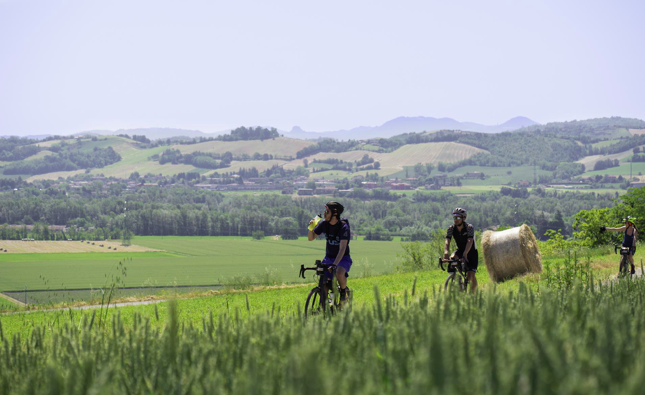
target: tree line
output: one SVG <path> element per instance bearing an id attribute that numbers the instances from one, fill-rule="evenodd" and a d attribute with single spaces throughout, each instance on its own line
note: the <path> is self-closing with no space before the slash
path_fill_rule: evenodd
<path id="1" fill-rule="evenodd" d="M 0 194 L 0 223 L 15 225 L 39 223 L 53 225 L 65 225 L 79 232 L 94 232 L 94 237 L 112 236 L 126 228 L 138 235 L 173 235 L 250 236 L 255 230 L 268 234 L 289 234 L 306 235 L 306 227 L 310 219 L 321 211 L 327 198 L 296 199 L 278 194 L 264 194 L 260 196 L 223 194 L 216 192 L 174 187 L 165 188 L 149 187 L 118 195 L 114 187 L 95 196 L 85 196 L 79 191 L 67 191 L 54 187 L 43 189 L 31 186 L 18 191 Z M 521 198 L 505 196 L 495 191 L 470 197 L 459 197 L 446 193 L 418 193 L 391 201 L 381 200 L 368 200 L 364 197 L 348 197 L 340 199 L 346 207 L 346 215 L 351 221 L 353 230 L 359 234 L 376 233 L 378 225 L 392 234 L 410 235 L 419 231 L 428 233 L 439 228 L 446 228 L 451 222 L 450 213 L 457 205 L 469 209 L 468 220 L 480 229 L 492 226 L 514 226 L 525 223 L 536 227 L 541 214 L 549 221 L 558 210 L 569 224 L 563 230 L 567 235 L 572 233 L 570 218 L 581 210 L 614 206 L 613 195 L 604 194 L 546 191 L 535 190 Z M 125 201 L 127 201 L 127 225 L 124 218 Z M 376 194 L 376 190 L 366 192 Z"/>

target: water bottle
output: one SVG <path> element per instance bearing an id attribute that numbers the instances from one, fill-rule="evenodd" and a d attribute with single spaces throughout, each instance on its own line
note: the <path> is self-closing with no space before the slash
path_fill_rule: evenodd
<path id="1" fill-rule="evenodd" d="M 309 223 L 308 229 L 309 231 L 313 231 L 318 224 L 322 218 L 320 214 L 317 214 L 313 219 L 313 221 L 310 225 Z"/>

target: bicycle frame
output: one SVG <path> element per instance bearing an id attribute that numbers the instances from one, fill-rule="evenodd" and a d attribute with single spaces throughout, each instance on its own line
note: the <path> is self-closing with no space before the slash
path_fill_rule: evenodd
<path id="1" fill-rule="evenodd" d="M 300 270 L 299 277 L 304 279 L 306 271 L 311 270 L 316 272 L 319 277 L 318 286 L 312 289 L 308 295 L 305 307 L 305 314 L 310 314 L 310 309 L 314 310 L 313 313 L 320 307 L 325 313 L 328 305 L 331 312 L 335 308 L 339 308 L 341 303 L 338 282 L 336 276 L 336 266 L 321 263 L 318 259 L 315 267 L 306 268 L 302 264 Z M 331 266 L 331 279 L 327 278 L 326 273 Z M 347 294 L 351 296 L 349 287 L 347 287 Z"/>
<path id="2" fill-rule="evenodd" d="M 468 280 L 465 269 L 462 259 L 457 258 L 453 258 L 449 260 L 444 262 L 443 258 L 439 258 L 439 265 L 442 270 L 450 273 L 446 279 L 444 286 L 444 289 L 447 289 L 450 283 L 454 281 L 456 276 L 459 275 L 457 279 L 461 290 L 466 291 L 468 286 Z M 443 267 L 446 262 L 448 265 L 447 269 Z"/>

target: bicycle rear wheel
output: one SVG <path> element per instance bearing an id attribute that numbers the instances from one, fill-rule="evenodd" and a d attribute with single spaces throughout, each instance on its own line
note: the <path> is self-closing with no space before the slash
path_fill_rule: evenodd
<path id="1" fill-rule="evenodd" d="M 623 277 L 627 277 L 628 276 L 630 272 L 629 267 L 629 263 L 627 257 L 624 255 L 622 255 L 620 264 L 619 275 Z"/>
<path id="2" fill-rule="evenodd" d="M 319 287 L 314 287 L 316 288 L 311 289 L 306 300 L 305 309 L 305 316 L 312 315 L 316 315 L 320 314 L 324 311 L 325 307 L 324 302 L 325 302 L 321 297 L 321 291 Z"/>

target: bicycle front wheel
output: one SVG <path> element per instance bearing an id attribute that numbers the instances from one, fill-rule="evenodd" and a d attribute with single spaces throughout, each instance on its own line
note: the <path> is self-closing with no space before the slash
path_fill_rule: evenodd
<path id="1" fill-rule="evenodd" d="M 321 314 L 324 310 L 324 301 L 320 298 L 321 291 L 319 287 L 314 287 L 316 288 L 311 289 L 306 300 L 305 309 L 305 316 Z"/>

